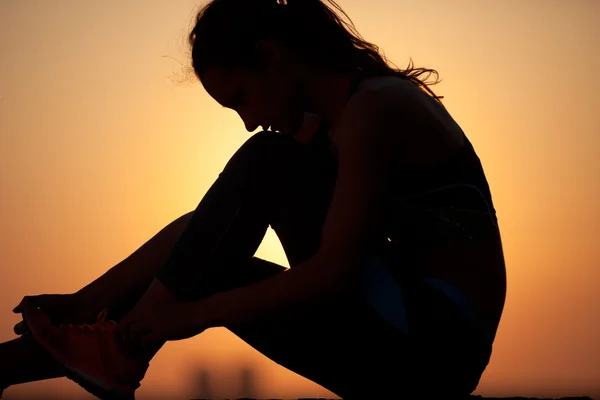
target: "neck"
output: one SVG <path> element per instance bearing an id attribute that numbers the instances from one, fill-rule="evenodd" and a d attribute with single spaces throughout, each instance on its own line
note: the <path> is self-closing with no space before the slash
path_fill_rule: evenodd
<path id="1" fill-rule="evenodd" d="M 347 101 L 349 91 L 351 83 L 351 76 L 337 73 L 332 73 L 328 71 L 314 69 L 303 74 L 307 77 L 303 82 L 311 111 L 320 116 L 323 122 L 333 129 L 334 129 L 341 118 L 344 107 Z"/>

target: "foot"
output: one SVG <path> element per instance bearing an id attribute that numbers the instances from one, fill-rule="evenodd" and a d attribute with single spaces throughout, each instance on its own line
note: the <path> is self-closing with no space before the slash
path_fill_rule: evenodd
<path id="1" fill-rule="evenodd" d="M 0 344 L 0 392 L 11 386 L 31 382 L 61 377 L 65 376 L 64 368 L 49 354 L 47 350 L 36 341 L 29 333 L 14 339 Z"/>
<path id="2" fill-rule="evenodd" d="M 67 369 L 67 377 L 74 381 L 86 390 L 98 397 L 105 400 L 122 399 L 134 399 L 134 394 L 145 374 L 149 365 L 147 361 L 139 357 L 135 358 L 126 357 L 120 349 L 118 343 L 117 323 L 113 321 L 106 321 L 106 309 L 99 316 L 97 322 L 93 324 L 69 325 L 52 325 L 50 319 L 40 309 L 33 307 L 26 307 L 23 313 L 24 320 L 34 338 L 47 349 L 52 356 Z"/>

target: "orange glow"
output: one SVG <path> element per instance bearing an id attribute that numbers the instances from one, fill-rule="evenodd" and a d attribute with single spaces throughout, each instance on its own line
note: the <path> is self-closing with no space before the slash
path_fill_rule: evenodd
<path id="1" fill-rule="evenodd" d="M 176 84 L 187 56 L 184 37 L 198 4 L 194 1 L 113 2 L 42 1 L 1 3 L 0 10 L 0 194 L 0 264 L 3 268 L 0 283 L 0 341 L 12 338 L 12 326 L 18 320 L 10 311 L 25 294 L 75 291 L 124 258 L 167 223 L 194 208 L 234 151 L 250 136 L 235 113 L 222 108 L 206 94 L 199 83 Z M 508 270 L 507 303 L 490 364 L 475 394 L 490 396 L 526 396 L 547 397 L 600 395 L 600 257 L 599 100 L 599 1 L 458 1 L 338 0 L 365 38 L 379 45 L 389 59 L 404 67 L 411 56 L 417 65 L 438 69 L 444 81 L 435 89 L 474 144 L 486 170 L 501 225 Z M 332 393 L 270 361 L 224 329 L 213 329 L 189 341 L 169 343 L 153 362 L 140 391 L 140 400 L 159 393 L 165 398 L 199 397 L 199 369 L 207 369 L 213 378 L 213 396 L 228 398 L 247 396 L 238 382 L 242 368 L 253 368 L 256 380 L 252 395 L 261 398 L 326 397 Z M 6 395 L 30 396 L 41 391 L 62 393 L 62 398 L 91 398 L 75 385 L 64 379 L 10 388 Z M 271 231 L 259 249 L 259 256 L 287 265 L 282 249 Z"/>

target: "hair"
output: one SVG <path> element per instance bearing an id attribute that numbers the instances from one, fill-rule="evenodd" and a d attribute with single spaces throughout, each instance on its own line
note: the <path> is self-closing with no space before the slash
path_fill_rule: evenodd
<path id="1" fill-rule="evenodd" d="M 357 74 L 364 76 L 393 75 L 409 80 L 440 103 L 443 97 L 436 95 L 430 87 L 440 82 L 438 72 L 433 69 L 415 67 L 411 59 L 406 69 L 399 69 L 382 54 L 378 46 L 363 39 L 346 13 L 332 0 L 213 0 L 200 9 L 195 20 L 195 25 L 189 35 L 192 59 L 192 66 L 197 77 L 209 66 L 230 70 L 240 67 L 255 68 L 258 62 L 255 51 L 255 45 L 258 40 L 267 39 L 281 41 L 291 46 L 303 61 L 322 64 L 335 72 Z M 348 20 L 341 19 L 336 10 Z M 435 80 L 428 80 L 434 74 Z"/>

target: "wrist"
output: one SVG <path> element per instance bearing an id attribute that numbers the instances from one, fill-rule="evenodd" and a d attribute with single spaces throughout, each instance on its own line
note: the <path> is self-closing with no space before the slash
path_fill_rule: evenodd
<path id="1" fill-rule="evenodd" d="M 188 312 L 191 313 L 195 327 L 197 327 L 199 331 L 215 327 L 221 327 L 226 325 L 221 320 L 222 313 L 217 306 L 218 300 L 217 294 L 209 297 L 200 299 L 189 303 L 189 307 Z"/>
<path id="2" fill-rule="evenodd" d="M 84 291 L 79 291 L 71 294 L 72 300 L 79 310 L 80 310 L 84 313 L 96 313 L 100 311 L 105 308 L 110 308 L 111 306 L 108 301 L 109 299 L 105 296 L 93 295 Z"/>

